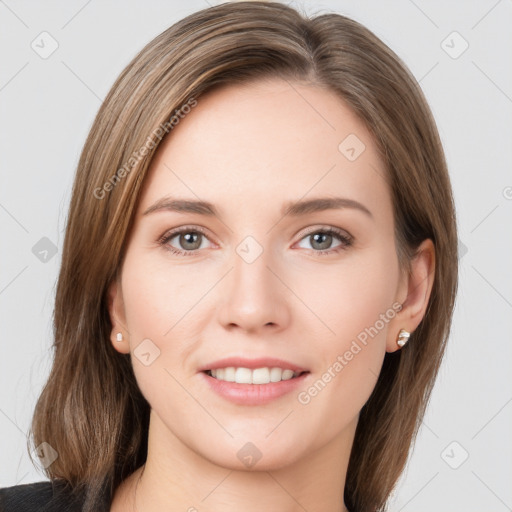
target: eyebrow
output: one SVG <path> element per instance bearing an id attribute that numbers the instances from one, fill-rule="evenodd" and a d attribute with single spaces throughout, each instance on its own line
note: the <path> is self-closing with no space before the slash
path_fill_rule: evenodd
<path id="1" fill-rule="evenodd" d="M 218 216 L 218 212 L 214 205 L 206 201 L 187 200 L 181 199 L 175 199 L 168 197 L 163 197 L 157 201 L 143 212 L 143 215 L 147 215 L 154 212 L 161 211 L 181 212 L 188 213 L 194 213 L 207 216 Z"/>
<path id="2" fill-rule="evenodd" d="M 283 215 L 298 216 L 331 209 L 343 209 L 347 208 L 359 210 L 371 218 L 373 218 L 371 211 L 365 206 L 357 201 L 348 198 L 332 197 L 325 197 L 286 203 L 282 212 Z"/>
<path id="3" fill-rule="evenodd" d="M 347 208 L 359 210 L 371 218 L 374 218 L 369 209 L 357 201 L 348 198 L 332 197 L 325 197 L 306 200 L 293 201 L 285 203 L 281 212 L 282 216 L 289 215 L 295 217 L 312 213 L 333 209 L 343 209 Z M 218 216 L 218 211 L 212 203 L 205 201 L 178 199 L 174 199 L 170 197 L 163 197 L 157 201 L 143 212 L 143 216 L 158 211 L 166 211 L 186 213 L 194 213 L 211 217 Z"/>

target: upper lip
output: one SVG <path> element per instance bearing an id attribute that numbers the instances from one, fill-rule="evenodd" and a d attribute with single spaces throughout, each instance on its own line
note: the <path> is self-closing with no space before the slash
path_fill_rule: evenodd
<path id="1" fill-rule="evenodd" d="M 207 364 L 198 369 L 201 371 L 206 371 L 220 368 L 235 367 L 242 367 L 252 369 L 267 367 L 271 368 L 274 367 L 278 367 L 282 369 L 289 369 L 297 373 L 308 371 L 307 369 L 287 361 L 276 358 L 262 357 L 253 359 L 249 359 L 235 356 L 221 359 Z"/>

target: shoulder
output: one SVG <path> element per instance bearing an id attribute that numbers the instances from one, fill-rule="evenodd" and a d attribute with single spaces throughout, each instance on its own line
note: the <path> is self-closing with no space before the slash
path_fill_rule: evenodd
<path id="1" fill-rule="evenodd" d="M 81 510 L 81 505 L 72 495 L 70 490 L 64 483 L 57 481 L 42 481 L 32 483 L 0 488 L 0 512 L 40 512 L 67 511 L 72 512 Z"/>
<path id="2" fill-rule="evenodd" d="M 38 482 L 13 486 L 0 489 L 0 512 L 7 512 L 17 510 L 25 512 L 32 511 L 37 511 L 41 509 L 52 499 L 53 493 L 52 483 L 49 481 Z"/>

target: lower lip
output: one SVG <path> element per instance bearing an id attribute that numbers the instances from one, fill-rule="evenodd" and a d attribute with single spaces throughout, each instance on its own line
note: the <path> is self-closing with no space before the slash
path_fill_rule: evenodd
<path id="1" fill-rule="evenodd" d="M 218 380 L 204 372 L 200 372 L 202 376 L 213 391 L 228 400 L 239 405 L 262 405 L 270 402 L 291 392 L 303 384 L 305 379 L 310 373 L 304 373 L 298 377 L 287 380 L 265 384 L 243 384 Z"/>

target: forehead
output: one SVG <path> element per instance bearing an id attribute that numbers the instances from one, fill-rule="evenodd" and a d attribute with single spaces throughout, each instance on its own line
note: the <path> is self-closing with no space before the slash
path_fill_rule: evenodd
<path id="1" fill-rule="evenodd" d="M 335 92 L 318 87 L 277 79 L 227 86 L 198 97 L 197 105 L 183 117 L 161 144 L 152 162 L 141 199 L 139 211 L 143 211 L 156 200 L 165 195 L 207 200 L 217 205 L 222 213 L 227 213 L 228 206 L 238 210 L 248 205 L 248 200 L 256 201 L 270 208 L 274 202 L 279 210 L 284 202 L 310 196 L 341 195 L 382 208 L 391 207 L 385 177 L 385 170 L 372 137 L 362 122 Z"/>

